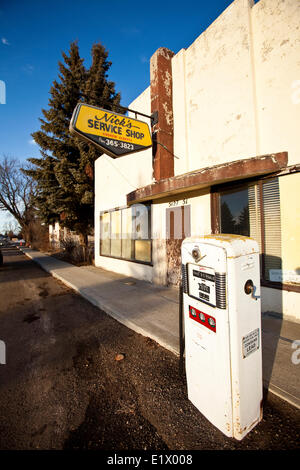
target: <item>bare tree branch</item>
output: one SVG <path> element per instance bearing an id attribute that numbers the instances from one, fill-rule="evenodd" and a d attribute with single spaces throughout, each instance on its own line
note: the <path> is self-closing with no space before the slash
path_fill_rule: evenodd
<path id="1" fill-rule="evenodd" d="M 28 220 L 28 212 L 32 206 L 32 200 L 35 190 L 35 186 L 33 180 L 28 176 L 22 172 L 20 163 L 17 159 L 4 155 L 0 160 L 0 210 L 8 211 L 17 221 L 23 228 Z"/>

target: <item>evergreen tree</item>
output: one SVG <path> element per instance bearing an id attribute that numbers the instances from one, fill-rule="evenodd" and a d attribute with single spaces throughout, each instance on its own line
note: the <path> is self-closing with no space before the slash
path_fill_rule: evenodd
<path id="1" fill-rule="evenodd" d="M 239 215 L 238 226 L 238 233 L 245 236 L 250 236 L 250 232 L 249 215 L 249 208 L 248 203 L 241 211 Z"/>
<path id="2" fill-rule="evenodd" d="M 232 234 L 236 233 L 236 226 L 235 221 L 232 214 L 227 202 L 224 201 L 221 205 L 221 232 L 223 233 Z"/>
<path id="3" fill-rule="evenodd" d="M 81 244 L 87 246 L 87 237 L 93 225 L 94 215 L 94 207 L 93 170 L 94 160 L 102 154 L 93 145 L 89 144 L 70 134 L 69 126 L 73 111 L 78 102 L 83 102 L 110 110 L 119 110 L 120 94 L 115 92 L 115 86 L 113 82 L 109 81 L 107 73 L 112 63 L 108 61 L 108 53 L 100 43 L 95 44 L 92 49 L 92 63 L 89 69 L 86 69 L 80 56 L 77 43 L 73 42 L 70 47 L 69 55 L 63 53 L 64 63 L 59 61 L 59 81 L 55 80 L 50 90 L 49 108 L 41 110 L 44 117 L 40 119 L 41 125 L 40 130 L 31 134 L 40 148 L 41 158 L 30 158 L 29 161 L 35 165 L 35 169 L 27 172 L 37 183 L 37 192 L 36 203 L 40 211 L 40 215 L 45 222 L 52 223 L 57 219 L 63 225 L 79 234 Z"/>

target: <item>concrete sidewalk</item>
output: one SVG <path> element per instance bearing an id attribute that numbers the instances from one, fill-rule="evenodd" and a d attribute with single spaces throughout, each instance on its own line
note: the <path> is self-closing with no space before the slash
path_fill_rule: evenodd
<path id="1" fill-rule="evenodd" d="M 159 287 L 149 283 L 91 266 L 78 267 L 62 261 L 41 252 L 26 248 L 22 248 L 23 252 L 46 271 L 76 291 L 87 300 L 126 326 L 143 335 L 151 338 L 167 349 L 178 355 L 179 351 L 179 302 L 178 289 L 174 288 Z M 300 364 L 296 364 L 299 360 L 300 356 L 292 346 L 295 340 L 300 340 L 300 323 L 283 320 L 271 312 L 262 315 L 263 378 L 265 388 L 300 409 Z"/>

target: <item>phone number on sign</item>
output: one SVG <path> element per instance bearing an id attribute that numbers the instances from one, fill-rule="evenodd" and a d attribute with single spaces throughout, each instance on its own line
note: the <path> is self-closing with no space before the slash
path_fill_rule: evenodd
<path id="1" fill-rule="evenodd" d="M 123 148 L 129 150 L 134 150 L 134 148 L 133 144 L 122 142 L 121 142 L 114 140 L 109 139 L 105 139 L 105 143 L 107 146 L 114 147 Z M 101 139 L 101 142 L 103 142 L 103 139 Z"/>

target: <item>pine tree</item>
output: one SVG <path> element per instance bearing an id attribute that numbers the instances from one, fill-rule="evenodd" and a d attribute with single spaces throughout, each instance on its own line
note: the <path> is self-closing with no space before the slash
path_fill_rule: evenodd
<path id="1" fill-rule="evenodd" d="M 59 219 L 61 225 L 79 233 L 81 244 L 87 246 L 87 237 L 93 225 L 94 211 L 93 167 L 95 159 L 102 154 L 93 146 L 71 135 L 69 131 L 69 126 L 73 111 L 78 102 L 83 102 L 110 110 L 119 110 L 120 94 L 115 92 L 115 84 L 108 80 L 108 71 L 111 65 L 108 59 L 108 53 L 100 43 L 95 44 L 92 49 L 92 63 L 89 69 L 86 69 L 80 56 L 77 43 L 73 42 L 70 47 L 69 55 L 63 53 L 64 63 L 59 62 L 59 81 L 55 80 L 50 90 L 49 108 L 41 110 L 44 117 L 40 119 L 41 125 L 40 130 L 31 134 L 40 148 L 41 158 L 33 158 L 27 159 L 35 165 L 35 169 L 27 173 L 37 182 L 37 192 L 36 203 L 40 211 L 40 217 L 49 224 Z"/>
<path id="2" fill-rule="evenodd" d="M 245 236 L 250 236 L 249 216 L 249 208 L 248 203 L 241 211 L 239 215 L 238 224 L 238 233 Z"/>
<path id="3" fill-rule="evenodd" d="M 222 233 L 225 233 L 232 234 L 236 233 L 236 225 L 231 211 L 227 203 L 224 201 L 221 205 L 221 229 Z"/>

